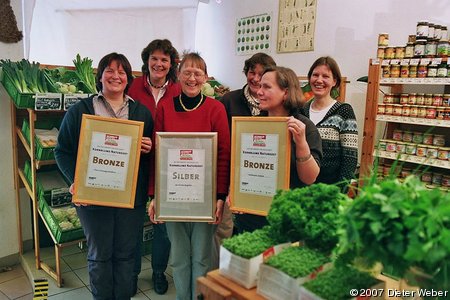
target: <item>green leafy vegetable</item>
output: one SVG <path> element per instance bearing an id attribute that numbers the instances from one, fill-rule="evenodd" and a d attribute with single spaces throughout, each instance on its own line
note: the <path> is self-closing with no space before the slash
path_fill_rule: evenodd
<path id="1" fill-rule="evenodd" d="M 76 59 L 73 60 L 76 69 L 75 71 L 76 75 L 81 83 L 85 86 L 85 91 L 89 93 L 97 93 L 94 71 L 92 67 L 92 60 L 86 57 L 86 58 L 81 59 L 80 55 L 78 54 L 77 53 Z"/>
<path id="2" fill-rule="evenodd" d="M 320 183 L 306 187 L 292 190 L 282 191 L 278 191 L 274 198 L 267 218 L 273 235 L 281 242 L 291 241 L 292 242 L 302 240 L 307 246 L 319 249 L 326 252 L 331 252 L 338 242 L 338 236 L 337 232 L 339 221 L 339 211 L 342 205 L 346 205 L 350 199 L 347 196 L 341 193 L 339 187 Z"/>
<path id="3" fill-rule="evenodd" d="M 265 264 L 269 265 L 281 271 L 294 278 L 305 277 L 309 275 L 315 271 L 326 263 L 330 261 L 330 258 L 329 258 L 320 252 L 316 250 L 310 249 L 306 247 L 288 247 L 280 252 L 279 254 L 269 257 Z"/>
<path id="4" fill-rule="evenodd" d="M 275 244 L 275 240 L 271 236 L 267 226 L 263 228 L 256 230 L 253 232 L 246 232 L 232 237 L 224 240 L 222 245 L 224 248 L 237 255 L 248 259 L 256 256 L 262 253 L 269 248 Z"/>
<path id="5" fill-rule="evenodd" d="M 54 88 L 50 85 L 47 84 L 48 80 L 44 72 L 40 68 L 40 64 L 36 62 L 31 63 L 27 60 L 23 59 L 17 62 L 13 62 L 8 59 L 4 60 L 0 60 L 0 65 L 5 73 L 7 74 L 14 84 L 17 90 L 21 93 L 40 93 L 55 92 Z"/>

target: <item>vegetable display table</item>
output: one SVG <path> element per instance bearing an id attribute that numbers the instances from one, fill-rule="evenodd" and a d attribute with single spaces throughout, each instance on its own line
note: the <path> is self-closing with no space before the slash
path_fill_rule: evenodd
<path id="1" fill-rule="evenodd" d="M 206 279 L 209 279 L 210 281 L 219 285 L 231 293 L 232 297 L 231 299 L 244 300 L 262 300 L 267 299 L 262 296 L 256 293 L 256 287 L 251 289 L 247 289 L 243 287 L 231 280 L 225 277 L 220 274 L 218 269 L 217 269 L 207 273 Z M 215 299 L 213 298 L 203 298 L 206 299 Z M 223 299 L 229 299 L 227 298 L 221 298 Z"/>

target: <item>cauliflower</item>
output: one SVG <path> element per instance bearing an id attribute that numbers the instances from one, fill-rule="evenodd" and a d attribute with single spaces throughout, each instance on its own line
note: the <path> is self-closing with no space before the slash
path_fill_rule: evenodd
<path id="1" fill-rule="evenodd" d="M 214 88 L 207 82 L 205 83 L 204 83 L 201 90 L 202 94 L 207 95 L 205 96 L 213 97 L 215 93 Z"/>

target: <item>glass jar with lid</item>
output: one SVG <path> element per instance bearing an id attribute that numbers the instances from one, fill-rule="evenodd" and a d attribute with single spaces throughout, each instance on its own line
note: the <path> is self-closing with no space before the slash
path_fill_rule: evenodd
<path id="1" fill-rule="evenodd" d="M 435 28 L 435 24 L 431 23 L 428 23 L 428 39 L 434 39 Z"/>
<path id="2" fill-rule="evenodd" d="M 431 39 L 427 41 L 425 48 L 425 56 L 429 58 L 433 58 L 436 56 L 437 50 L 437 41 L 432 39 Z"/>
<path id="3" fill-rule="evenodd" d="M 407 58 L 413 58 L 414 56 L 414 43 L 409 42 L 409 44 L 408 42 L 405 48 L 405 53 L 404 57 Z"/>
<path id="4" fill-rule="evenodd" d="M 442 57 L 447 57 L 449 53 L 450 49 L 449 42 L 450 41 L 442 39 L 438 42 L 437 49 L 437 56 Z"/>
<path id="5" fill-rule="evenodd" d="M 441 39 L 448 40 L 448 33 L 447 26 L 441 26 Z"/>
<path id="6" fill-rule="evenodd" d="M 422 39 L 418 40 L 417 39 L 414 48 L 414 57 L 419 58 L 421 58 L 425 56 L 425 48 L 427 41 L 428 40 Z"/>
<path id="7" fill-rule="evenodd" d="M 441 25 L 436 24 L 434 30 L 434 36 L 433 38 L 438 40 L 441 39 Z"/>
<path id="8" fill-rule="evenodd" d="M 427 38 L 428 36 L 429 26 L 429 22 L 427 21 L 419 21 L 417 24 L 416 29 L 416 33 L 417 39 L 422 38 Z"/>
<path id="9" fill-rule="evenodd" d="M 414 78 L 418 77 L 417 76 L 417 67 L 418 69 L 417 65 L 410 65 L 409 68 L 409 77 Z"/>
<path id="10" fill-rule="evenodd" d="M 437 77 L 447 77 L 447 65 L 446 63 L 442 63 L 438 65 L 437 73 Z"/>
<path id="11" fill-rule="evenodd" d="M 437 65 L 429 65 L 427 71 L 427 77 L 436 77 L 437 75 Z"/>
<path id="12" fill-rule="evenodd" d="M 427 70 L 427 65 L 422 65 L 422 64 L 418 66 L 417 77 L 419 78 L 423 78 L 427 77 L 428 69 Z"/>

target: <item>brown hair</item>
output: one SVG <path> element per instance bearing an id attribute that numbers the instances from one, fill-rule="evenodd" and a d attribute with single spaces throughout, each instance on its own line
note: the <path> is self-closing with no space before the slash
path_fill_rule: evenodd
<path id="1" fill-rule="evenodd" d="M 282 89 L 287 89 L 287 95 L 286 99 L 283 103 L 284 108 L 290 113 L 296 110 L 302 106 L 303 100 L 303 96 L 297 75 L 292 69 L 284 67 L 276 66 L 270 66 L 265 69 L 264 74 L 271 72 L 275 72 L 275 77 L 277 85 Z"/>
<path id="2" fill-rule="evenodd" d="M 203 70 L 204 71 L 206 76 L 207 76 L 207 68 L 206 63 L 199 53 L 195 52 L 194 52 L 183 53 L 183 57 L 179 65 L 179 69 L 180 71 L 185 64 L 187 63 L 185 62 L 190 62 L 191 65 L 199 68 Z"/>
<path id="3" fill-rule="evenodd" d="M 121 66 L 122 66 L 127 76 L 127 84 L 124 93 L 126 94 L 133 80 L 132 70 L 131 65 L 126 57 L 122 54 L 114 52 L 104 56 L 100 61 L 97 68 L 96 81 L 96 87 L 98 91 L 102 91 L 103 85 L 101 81 L 101 78 L 104 71 L 114 60 Z"/>
<path id="4" fill-rule="evenodd" d="M 243 71 L 246 76 L 249 71 L 250 70 L 254 68 L 257 64 L 260 64 L 263 68 L 264 69 L 270 66 L 276 66 L 276 64 L 272 57 L 267 54 L 263 53 L 257 53 L 245 61 Z"/>
<path id="5" fill-rule="evenodd" d="M 177 76 L 176 72 L 179 60 L 179 56 L 178 51 L 174 48 L 169 40 L 165 39 L 155 39 L 148 44 L 142 51 L 141 56 L 143 62 L 142 69 L 143 74 L 149 74 L 148 64 L 148 60 L 151 54 L 158 50 L 162 51 L 165 55 L 170 55 L 170 60 L 171 66 L 169 71 L 167 75 L 167 79 L 171 80 L 172 82 L 176 82 Z"/>
<path id="6" fill-rule="evenodd" d="M 308 73 L 308 80 L 310 80 L 314 69 L 319 66 L 323 65 L 328 66 L 328 67 L 331 71 L 334 79 L 336 80 L 336 84 L 333 88 L 339 87 L 341 83 L 342 78 L 341 73 L 339 67 L 337 63 L 332 57 L 328 56 L 324 56 L 317 59 L 310 68 L 309 72 Z"/>

